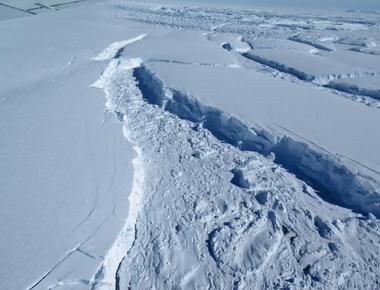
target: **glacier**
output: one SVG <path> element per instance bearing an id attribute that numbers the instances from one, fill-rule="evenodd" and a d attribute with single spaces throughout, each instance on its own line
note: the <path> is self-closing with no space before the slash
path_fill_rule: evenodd
<path id="1" fill-rule="evenodd" d="M 276 8 L 173 1 L 48 1 L 0 2 L 0 141 L 0 289 L 376 289 L 380 287 L 380 136 L 378 128 L 380 121 L 380 13 L 368 11 L 327 11 L 283 10 Z"/>

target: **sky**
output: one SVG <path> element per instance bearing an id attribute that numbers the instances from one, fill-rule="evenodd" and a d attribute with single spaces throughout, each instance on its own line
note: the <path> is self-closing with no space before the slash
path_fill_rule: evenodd
<path id="1" fill-rule="evenodd" d="M 231 4 L 238 3 L 249 4 L 256 5 L 254 4 L 263 5 L 268 5 L 285 6 L 289 7 L 294 6 L 303 7 L 329 8 L 352 9 L 359 9 L 364 10 L 373 9 L 380 10 L 380 0 L 236 0 L 201 0 L 202 2 L 225 3 Z"/>

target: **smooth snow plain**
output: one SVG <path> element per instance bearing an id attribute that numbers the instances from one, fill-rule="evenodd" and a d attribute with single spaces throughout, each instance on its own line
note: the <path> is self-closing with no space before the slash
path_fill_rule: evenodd
<path id="1" fill-rule="evenodd" d="M 2 41 L 0 45 L 0 234 L 0 289 L 378 289 L 380 285 L 380 146 L 379 123 L 380 14 L 353 11 L 307 14 L 248 8 L 225 8 L 200 5 L 134 3 L 125 1 L 95 1 L 62 10 L 19 18 L 17 14 L 0 22 Z"/>

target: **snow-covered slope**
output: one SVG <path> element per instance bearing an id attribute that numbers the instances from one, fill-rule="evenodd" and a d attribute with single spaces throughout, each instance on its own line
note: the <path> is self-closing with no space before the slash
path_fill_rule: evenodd
<path id="1" fill-rule="evenodd" d="M 9 289 L 376 289 L 380 283 L 380 183 L 379 134 L 378 69 L 379 56 L 374 53 L 380 38 L 379 14 L 345 13 L 320 15 L 286 14 L 275 11 L 158 4 L 139 4 L 122 1 L 97 1 L 63 10 L 0 21 L 0 33 L 5 40 L 0 43 L 0 247 L 0 289 Z"/>

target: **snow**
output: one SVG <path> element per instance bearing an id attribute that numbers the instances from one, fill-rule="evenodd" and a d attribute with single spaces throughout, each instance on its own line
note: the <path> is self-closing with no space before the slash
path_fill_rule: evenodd
<path id="1" fill-rule="evenodd" d="M 96 9 L 91 17 L 88 9 L 85 13 L 66 10 L 61 12 L 60 17 L 52 13 L 0 22 L 1 37 L 8 40 L 1 43 L 0 128 L 1 140 L 0 145 L 1 199 L 2 209 L 0 215 L 1 222 L 0 248 L 1 254 L 0 289 L 22 289 L 35 286 L 34 289 L 46 289 L 56 284 L 82 285 L 89 283 L 104 257 L 120 232 L 128 213 L 128 197 L 133 184 L 133 166 L 130 161 L 136 156 L 132 146 L 123 136 L 121 126 L 114 116 L 104 111 L 105 98 L 101 91 L 89 87 L 99 76 L 103 65 L 92 60 L 96 53 L 121 37 L 129 39 L 142 33 L 131 29 L 128 33 L 114 26 L 86 21 L 86 17 L 90 18 L 97 14 Z M 101 40 L 90 32 L 95 30 L 105 36 Z M 49 22 L 50 33 L 38 33 L 44 29 Z M 72 34 L 72 25 L 76 25 L 76 33 Z"/>
<path id="2" fill-rule="evenodd" d="M 119 268 L 117 288 L 166 288 L 170 287 L 197 288 L 225 288 L 236 287 L 256 289 L 266 285 L 297 288 L 308 287 L 322 288 L 349 287 L 354 284 L 365 288 L 375 282 L 374 273 L 363 270 L 367 267 L 349 252 L 354 248 L 367 261 L 375 259 L 376 254 L 363 251 L 367 239 L 377 238 L 376 230 L 369 232 L 364 220 L 361 227 L 349 211 L 322 201 L 312 189 L 273 163 L 271 158 L 266 159 L 258 153 L 240 150 L 236 147 L 220 141 L 213 131 L 189 119 L 185 112 L 175 111 L 174 103 L 167 102 L 161 107 L 151 103 L 155 97 L 152 90 L 159 82 L 148 75 L 146 80 L 140 76 L 145 72 L 141 67 L 122 73 L 112 86 L 116 93 L 114 101 L 118 104 L 125 104 L 125 114 L 123 118 L 129 129 L 131 139 L 141 145 L 141 155 L 146 182 L 143 186 L 145 205 L 140 211 L 136 226 L 137 234 L 133 246 Z M 245 181 L 243 185 L 239 178 L 234 182 L 236 172 L 240 172 Z M 355 271 L 350 261 L 355 260 Z M 352 274 L 348 279 L 346 272 Z"/>
<path id="3" fill-rule="evenodd" d="M 117 238 L 108 252 L 103 262 L 95 276 L 102 275 L 100 281 L 95 280 L 95 285 L 100 289 L 115 289 L 115 275 L 121 262 L 133 243 L 135 232 L 134 226 L 136 222 L 137 216 L 141 206 L 142 192 L 142 185 L 144 181 L 144 172 L 140 160 L 141 150 L 136 145 L 134 148 L 138 155 L 132 162 L 134 169 L 134 176 L 132 190 L 128 198 L 130 208 L 126 222 Z M 98 56 L 94 60 L 104 60 L 106 55 L 108 59 L 112 59 L 98 81 L 93 84 L 93 86 L 104 90 L 107 99 L 106 108 L 111 113 L 116 112 L 120 119 L 123 112 L 112 100 L 112 92 L 109 91 L 110 83 L 112 83 L 114 75 L 120 71 L 133 69 L 141 65 L 142 59 L 131 59 L 127 62 L 120 63 L 116 58 L 119 54 L 120 48 L 124 47 L 132 43 L 143 39 L 146 35 L 141 35 L 129 40 L 113 43 Z M 123 127 L 124 136 L 129 139 L 128 127 Z"/>
<path id="4" fill-rule="evenodd" d="M 0 6 L 1 19 L 0 68 L 0 283 L 0 289 L 278 289 L 375 289 L 379 287 L 380 259 L 380 166 L 378 125 L 380 121 L 378 96 L 379 56 L 375 54 L 379 41 L 379 15 L 360 12 L 330 12 L 323 15 L 256 9 L 173 3 L 136 3 L 116 0 L 87 2 L 38 8 L 34 2 L 25 2 L 19 7 L 37 14 L 26 17 L 24 12 Z M 61 5 L 64 1 L 43 1 L 44 5 Z"/>
<path id="5" fill-rule="evenodd" d="M 145 38 L 147 34 L 141 34 L 131 39 L 112 43 L 109 47 L 102 52 L 96 57 L 93 59 L 97 61 L 102 61 L 107 60 L 113 58 L 117 58 L 118 54 L 122 54 L 122 49 L 128 45 L 141 40 Z"/>
<path id="6" fill-rule="evenodd" d="M 281 71 L 287 73 L 291 74 L 302 80 L 311 81 L 315 82 L 319 84 L 324 84 L 330 80 L 359 76 L 363 74 L 369 74 L 372 72 L 355 67 L 330 60 L 328 58 L 316 55 L 312 51 L 308 53 L 283 49 L 281 50 L 256 49 L 245 54 L 246 57 L 253 60 Z M 286 54 L 287 58 L 283 58 Z"/>
<path id="7" fill-rule="evenodd" d="M 360 211 L 378 213 L 378 182 L 373 182 L 372 177 L 378 178 L 380 162 L 371 153 L 376 147 L 379 140 L 372 133 L 376 128 L 378 115 L 376 110 L 323 93 L 318 90 L 313 91 L 308 88 L 287 83 L 281 80 L 275 80 L 251 71 L 224 69 L 213 67 L 201 68 L 197 66 L 187 66 L 181 69 L 182 75 L 174 74 L 176 64 L 161 64 L 150 65 L 159 79 L 154 85 L 154 76 L 150 76 L 148 71 L 142 71 L 135 75 L 142 85 L 141 90 L 156 104 L 164 105 L 170 111 L 192 121 L 203 122 L 205 127 L 228 143 L 237 144 L 241 147 L 267 154 L 272 149 L 278 156 L 279 162 L 289 170 L 312 179 L 312 183 L 323 183 L 325 192 L 342 204 Z M 165 96 L 165 88 L 159 89 L 160 82 L 173 89 L 174 95 Z M 362 179 L 361 175 L 368 176 L 364 178 L 366 184 L 365 189 L 352 180 Z M 374 140 L 364 145 L 354 141 L 359 136 L 367 140 Z M 341 168 L 341 163 L 356 169 L 346 172 Z M 287 103 L 281 101 L 284 97 L 278 94 L 279 91 L 286 93 Z M 195 98 L 205 105 L 194 103 L 191 98 Z M 248 131 L 251 127 L 261 135 Z M 343 110 L 339 119 L 336 115 L 338 111 Z M 250 81 L 254 79 L 256 83 L 250 87 Z M 329 151 L 334 157 L 330 157 L 324 153 Z M 218 86 L 221 81 L 228 86 Z M 353 136 L 352 130 L 360 133 Z M 287 135 L 291 140 L 282 138 Z M 226 116 L 219 112 L 228 112 Z M 322 121 L 318 116 L 324 116 Z M 338 170 L 343 173 L 333 173 Z M 242 124 L 240 119 L 248 125 Z M 231 120 L 229 116 L 236 117 Z M 355 122 L 360 118 L 361 122 Z"/>
<path id="8" fill-rule="evenodd" d="M 137 43 L 126 48 L 125 53 L 131 58 L 140 58 L 155 62 L 180 62 L 186 64 L 196 63 L 200 65 L 219 65 L 226 66 L 234 64 L 233 57 L 223 50 L 216 44 L 207 40 L 201 33 L 192 31 L 161 31 L 153 34 L 144 41 Z"/>
<path id="9" fill-rule="evenodd" d="M 336 153 L 342 156 L 347 156 L 379 172 L 380 168 L 380 161 L 372 153 L 380 144 L 375 132 L 380 117 L 378 111 L 356 103 L 350 102 L 323 91 L 269 77 L 251 70 L 233 70 L 226 68 L 190 66 L 181 67 L 181 75 L 171 73 L 178 70 L 178 64 L 155 63 L 150 65 L 159 78 L 170 87 L 183 91 L 205 104 L 218 107 L 222 110 L 238 117 L 252 125 L 256 124 L 260 127 L 272 127 L 284 134 L 279 126 L 323 148 L 327 151 Z M 363 139 L 368 140 L 365 144 L 354 141 Z M 217 86 L 221 82 L 227 86 Z M 356 131 L 356 135 L 351 134 Z"/>
<path id="10" fill-rule="evenodd" d="M 354 94 L 359 95 L 369 96 L 375 99 L 380 99 L 380 75 L 373 76 L 365 76 L 352 79 L 348 79 L 335 81 L 329 83 L 328 86 L 343 91 Z"/>

